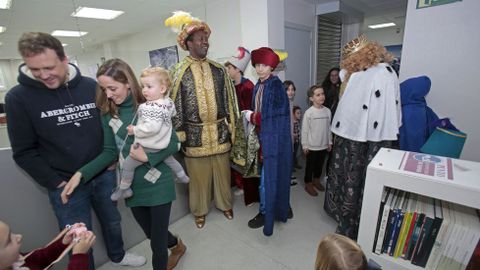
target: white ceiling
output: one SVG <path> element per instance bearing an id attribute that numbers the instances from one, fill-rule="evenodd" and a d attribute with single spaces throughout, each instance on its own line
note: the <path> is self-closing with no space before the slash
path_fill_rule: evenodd
<path id="1" fill-rule="evenodd" d="M 50 33 L 54 30 L 76 30 L 87 31 L 90 33 L 81 38 L 84 49 L 94 45 L 126 35 L 140 31 L 145 28 L 156 24 L 160 27 L 164 27 L 162 22 L 175 10 L 180 9 L 189 11 L 213 0 L 13 0 L 12 7 L 8 10 L 0 10 L 0 26 L 6 26 L 8 30 L 0 35 L 0 59 L 15 59 L 19 58 L 16 47 L 20 35 L 27 31 L 38 31 Z M 394 20 L 402 25 L 405 18 L 407 0 L 341 0 L 345 3 L 357 9 L 365 14 L 366 23 L 384 22 L 386 20 Z M 77 18 L 69 16 L 78 6 L 83 6 L 119 10 L 125 11 L 125 13 L 112 21 Z M 78 38 L 66 38 L 60 37 L 61 42 L 69 44 L 66 48 L 67 53 L 83 50 Z M 335 0 L 303 0 L 314 3 L 327 3 Z"/>
<path id="2" fill-rule="evenodd" d="M 90 32 L 82 38 L 84 48 L 139 31 L 143 28 L 155 25 L 162 27 L 165 19 L 175 10 L 179 9 L 188 10 L 204 4 L 206 0 L 13 0 L 12 7 L 8 10 L 0 10 L 0 26 L 7 26 L 7 31 L 0 35 L 0 59 L 19 58 L 16 47 L 18 40 L 22 33 L 29 31 L 37 31 L 50 33 L 54 30 L 78 30 Z M 123 15 L 111 21 L 70 17 L 70 14 L 79 6 L 83 6 L 126 11 Z M 69 52 L 78 51 L 82 49 L 78 38 L 68 38 L 60 37 L 61 42 L 69 44 L 65 49 Z"/>

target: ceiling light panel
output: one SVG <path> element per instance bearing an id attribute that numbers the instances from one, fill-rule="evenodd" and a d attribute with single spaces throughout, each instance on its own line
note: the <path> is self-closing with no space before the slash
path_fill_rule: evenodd
<path id="1" fill-rule="evenodd" d="M 98 19 L 111 20 L 123 14 L 125 12 L 123 11 L 112 10 L 84 7 L 78 7 L 76 11 L 71 14 L 71 16 L 77 17 L 88 18 Z"/>
<path id="2" fill-rule="evenodd" d="M 372 29 L 377 29 L 389 27 L 395 26 L 396 24 L 392 22 L 388 22 L 390 23 L 386 23 L 371 25 L 367 26 Z"/>
<path id="3" fill-rule="evenodd" d="M 51 35 L 55 36 L 72 37 L 79 37 L 87 34 L 89 32 L 79 31 L 61 30 L 56 30 L 52 32 Z"/>
<path id="4" fill-rule="evenodd" d="M 11 6 L 11 0 L 0 0 L 0 9 L 9 9 Z"/>

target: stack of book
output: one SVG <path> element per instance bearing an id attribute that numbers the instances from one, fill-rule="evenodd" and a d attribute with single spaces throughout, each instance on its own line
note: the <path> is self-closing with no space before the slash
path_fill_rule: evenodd
<path id="1" fill-rule="evenodd" d="M 392 257 L 409 261 L 413 264 L 428 269 L 450 270 L 455 269 L 477 269 L 479 260 L 480 220 L 478 211 L 467 207 L 395 189 L 385 188 L 382 197 L 373 249 L 375 254 L 385 254 Z"/>

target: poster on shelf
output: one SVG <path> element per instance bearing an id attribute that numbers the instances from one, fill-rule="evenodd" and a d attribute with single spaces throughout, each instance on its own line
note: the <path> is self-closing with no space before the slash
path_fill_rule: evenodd
<path id="1" fill-rule="evenodd" d="M 437 156 L 428 154 L 412 152 L 405 152 L 399 167 L 400 170 L 436 177 L 441 179 L 450 180 L 454 180 L 453 172 L 452 159 L 447 157 Z"/>

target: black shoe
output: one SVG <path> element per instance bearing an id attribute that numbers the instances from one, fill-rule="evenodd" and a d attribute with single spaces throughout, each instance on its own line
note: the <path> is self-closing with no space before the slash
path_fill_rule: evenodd
<path id="1" fill-rule="evenodd" d="M 253 229 L 256 229 L 264 226 L 264 221 L 265 223 L 264 216 L 264 215 L 260 213 L 258 213 L 255 217 L 248 222 L 248 226 Z"/>
<path id="2" fill-rule="evenodd" d="M 292 219 L 294 215 L 293 216 L 293 211 L 291 207 L 290 207 L 287 215 L 287 219 Z"/>
<path id="3" fill-rule="evenodd" d="M 296 186 L 298 184 L 296 180 L 294 179 L 292 179 L 290 185 L 291 186 Z"/>
<path id="4" fill-rule="evenodd" d="M 296 164 L 295 163 L 294 168 L 298 169 L 302 169 L 302 166 L 298 165 L 300 164 Z"/>

